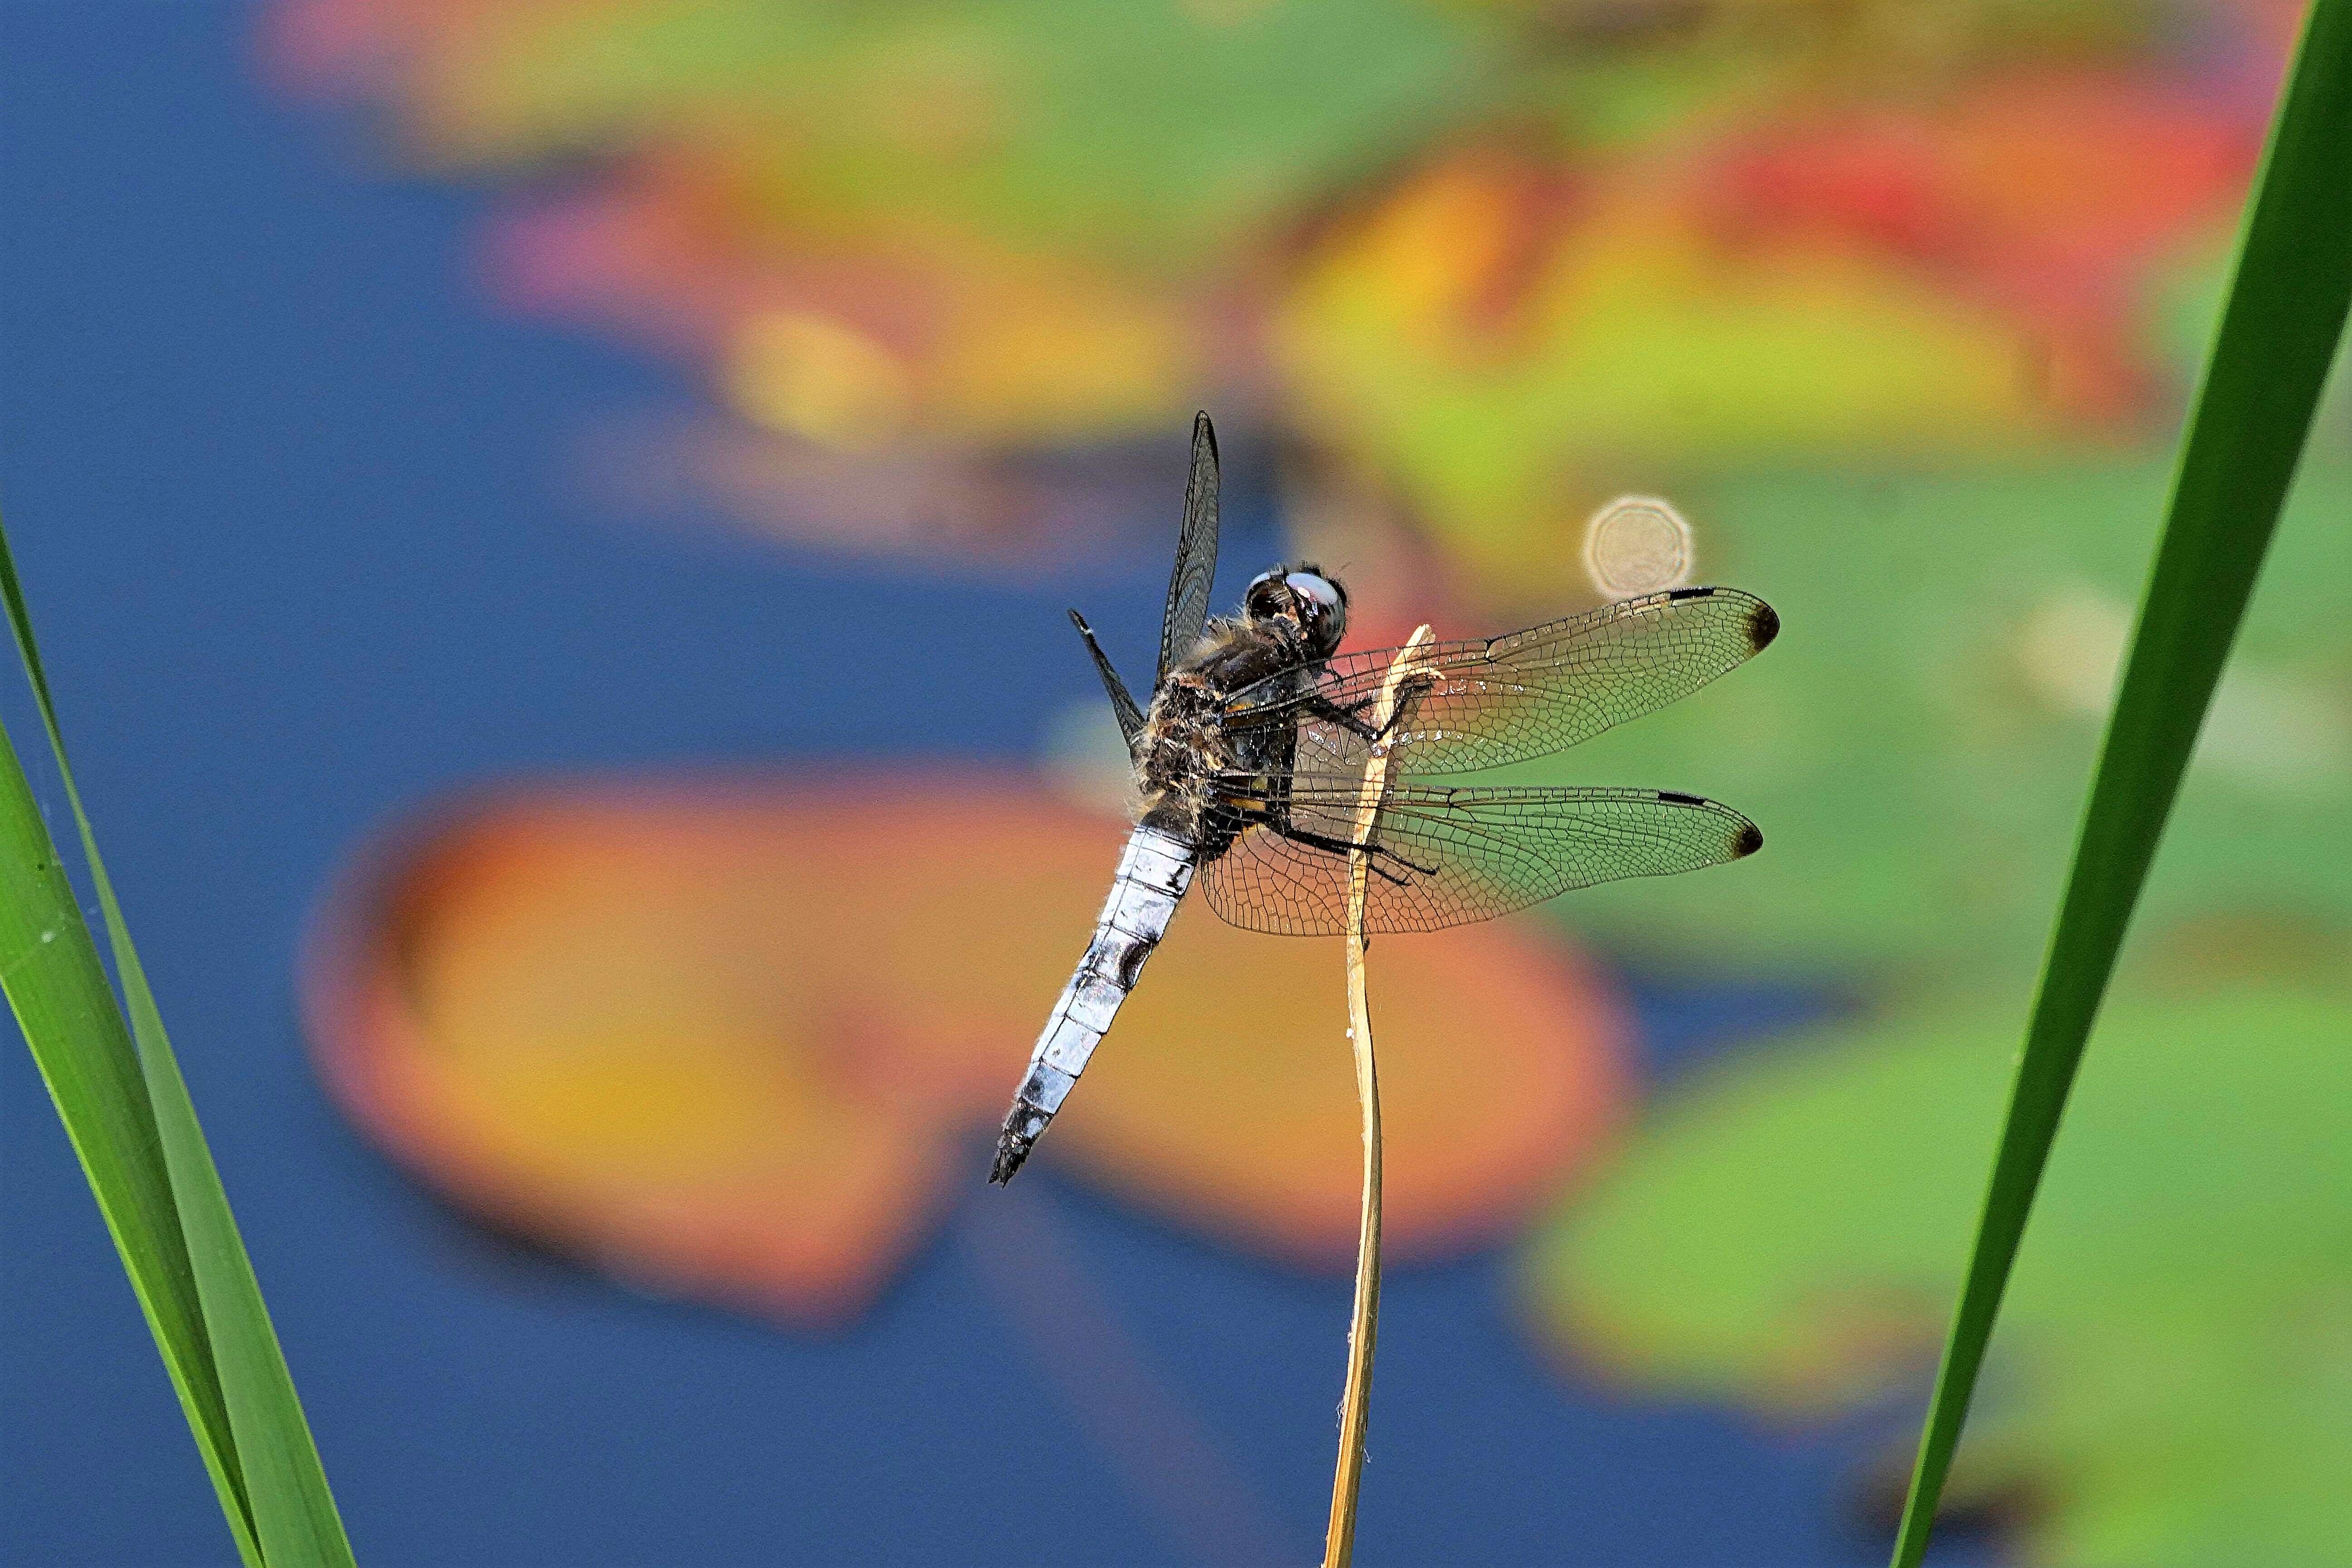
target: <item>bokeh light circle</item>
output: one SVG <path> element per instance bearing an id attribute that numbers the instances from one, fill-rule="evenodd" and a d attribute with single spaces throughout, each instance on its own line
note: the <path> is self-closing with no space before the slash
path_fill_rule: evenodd
<path id="1" fill-rule="evenodd" d="M 1596 511 L 1589 523 L 1586 548 L 1588 569 L 1595 587 L 1608 598 L 1620 599 L 1645 595 L 1685 584 L 1690 580 L 1694 557 L 1692 531 L 1686 521 L 1671 503 L 1658 498 L 1628 495 L 1612 501 Z"/>

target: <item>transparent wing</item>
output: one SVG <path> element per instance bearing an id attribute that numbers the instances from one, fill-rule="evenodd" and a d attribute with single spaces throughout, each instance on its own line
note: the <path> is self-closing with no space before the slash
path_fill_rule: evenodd
<path id="1" fill-rule="evenodd" d="M 1761 847 L 1762 834 L 1750 820 L 1719 803 L 1673 792 L 1617 788 L 1458 788 L 1401 786 L 1391 791 L 1375 824 L 1365 929 L 1373 933 L 1426 931 L 1494 918 L 1575 889 L 1622 879 L 1676 874 L 1742 858 Z M 1241 928 L 1277 934 L 1339 935 L 1346 930 L 1349 852 L 1358 805 L 1354 791 L 1297 787 L 1286 799 L 1236 798 L 1235 808 L 1264 816 L 1198 875 L 1207 900 L 1220 917 Z"/>
<path id="2" fill-rule="evenodd" d="M 1146 716 L 1119 677 L 1082 615 L 1074 608 L 1068 612 L 1072 621 L 1081 634 L 1112 706 L 1115 718 L 1130 754 L 1134 754 Z"/>
<path id="3" fill-rule="evenodd" d="M 1196 415 L 1182 517 L 1163 621 L 1161 644 L 1155 684 L 1165 678 L 1171 666 L 1199 641 L 1205 623 L 1218 553 L 1219 456 L 1213 426 L 1205 411 Z"/>
<path id="4" fill-rule="evenodd" d="M 1737 589 L 1695 586 L 1607 605 L 1587 613 L 1493 639 L 1430 644 L 1417 654 L 1407 701 L 1390 737 L 1393 773 L 1425 774 L 1477 771 L 1557 752 L 1686 696 L 1768 647 L 1779 631 L 1779 617 L 1766 602 Z M 1224 721 L 1230 729 L 1294 724 L 1298 731 L 1297 766 L 1319 782 L 1339 783 L 1361 772 L 1371 737 L 1367 719 L 1400 649 L 1344 654 L 1323 663 L 1304 691 L 1295 673 L 1244 689 L 1230 701 Z"/>

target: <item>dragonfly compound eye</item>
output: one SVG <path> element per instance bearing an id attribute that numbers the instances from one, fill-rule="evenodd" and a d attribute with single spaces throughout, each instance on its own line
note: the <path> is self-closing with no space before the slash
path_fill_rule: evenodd
<path id="1" fill-rule="evenodd" d="M 1336 646 L 1344 633 L 1346 619 L 1346 601 L 1344 592 L 1333 582 L 1313 572 L 1298 571 L 1288 574 L 1283 581 L 1298 601 L 1302 619 L 1312 628 L 1326 650 Z"/>
<path id="2" fill-rule="evenodd" d="M 1284 578 L 1280 569 L 1263 574 L 1252 580 L 1245 592 L 1244 602 L 1244 613 L 1252 616 L 1263 618 L 1280 613 L 1286 605 L 1286 597 L 1283 592 Z"/>
<path id="3" fill-rule="evenodd" d="M 1286 575 L 1283 581 L 1297 594 L 1319 605 L 1327 612 L 1340 609 L 1343 601 L 1337 585 L 1318 574 L 1307 572 L 1295 572 Z"/>

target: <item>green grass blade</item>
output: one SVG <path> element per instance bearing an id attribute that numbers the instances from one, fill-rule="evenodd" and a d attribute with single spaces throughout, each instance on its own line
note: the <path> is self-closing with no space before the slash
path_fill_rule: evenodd
<path id="1" fill-rule="evenodd" d="M 2315 0 L 2285 85 L 2244 224 L 2233 282 L 2183 441 L 2168 516 L 2086 810 L 2065 895 L 2050 945 L 1966 1278 L 1934 1392 L 1893 1558 L 1895 1568 L 1916 1568 L 1922 1555 L 2011 1265 L 2079 1062 L 2128 922 L 2294 476 L 2352 298 L 2352 0 Z"/>
<path id="2" fill-rule="evenodd" d="M 5 529 L 0 529 L 0 595 L 25 662 L 95 884 L 128 1007 L 142 1095 L 126 1079 L 121 1023 L 89 936 L 10 748 L 10 772 L 46 852 L 46 864 L 9 868 L 27 882 L 63 889 L 66 918 L 31 930 L 33 948 L 78 945 L 87 955 L 53 977 L 75 988 L 32 997 L 38 1006 L 60 1001 L 79 1010 L 61 1016 L 79 1035 L 58 1037 L 37 1011 L 44 1032 L 68 1042 L 59 1056 L 67 1075 L 49 1080 L 63 1114 L 70 1092 L 79 1110 L 95 1110 L 74 1141 L 97 1187 L 93 1151 L 107 1166 L 110 1184 L 125 1182 L 142 1223 L 159 1226 L 151 1168 L 160 1169 L 183 1247 L 173 1258 L 143 1230 L 137 1239 L 167 1268 L 152 1281 L 134 1267 L 131 1277 L 154 1325 L 162 1321 L 147 1285 L 170 1291 L 172 1339 L 156 1331 L 246 1559 L 278 1568 L 352 1564 L 352 1556 L 268 1311 L 74 781 Z M 188 1345 L 179 1268 L 192 1280 L 205 1353 Z M 212 1368 L 209 1384 L 184 1374 L 183 1359 Z M 213 1399 L 226 1411 L 226 1443 L 213 1421 Z M 12 972 L 11 1000 L 25 1021 Z M 116 1228 L 128 1268 L 132 1255 Z"/>
<path id="3" fill-rule="evenodd" d="M 0 981 L 95 1195 L 205 1463 L 241 1556 L 253 1568 L 262 1565 L 198 1292 L 138 1059 L 89 931 L 13 745 L 0 731 Z"/>

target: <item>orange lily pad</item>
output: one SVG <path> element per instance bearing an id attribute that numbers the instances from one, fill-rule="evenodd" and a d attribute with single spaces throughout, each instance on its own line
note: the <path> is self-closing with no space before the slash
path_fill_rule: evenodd
<path id="1" fill-rule="evenodd" d="M 846 787 L 783 776 L 543 787 L 451 805 L 373 845 L 327 903 L 305 961 L 309 1030 L 329 1088 L 371 1138 L 467 1211 L 643 1284 L 805 1321 L 841 1317 L 867 1301 L 959 1194 L 985 1203 L 986 1147 L 1051 1001 L 1083 949 L 1125 829 L 1118 820 L 1061 805 L 1024 778 L 877 776 Z M 1174 1221 L 1309 1267 L 1342 1264 L 1353 1252 L 1360 1152 L 1338 943 L 1254 936 L 1184 911 L 1037 1160 Z M 1533 923 L 1507 923 L 1378 942 L 1372 960 L 1388 1138 L 1387 1223 L 1394 1253 L 1429 1258 L 1497 1234 L 1550 1195 L 1612 1121 L 1624 1096 L 1622 1010 L 1592 970 Z"/>

